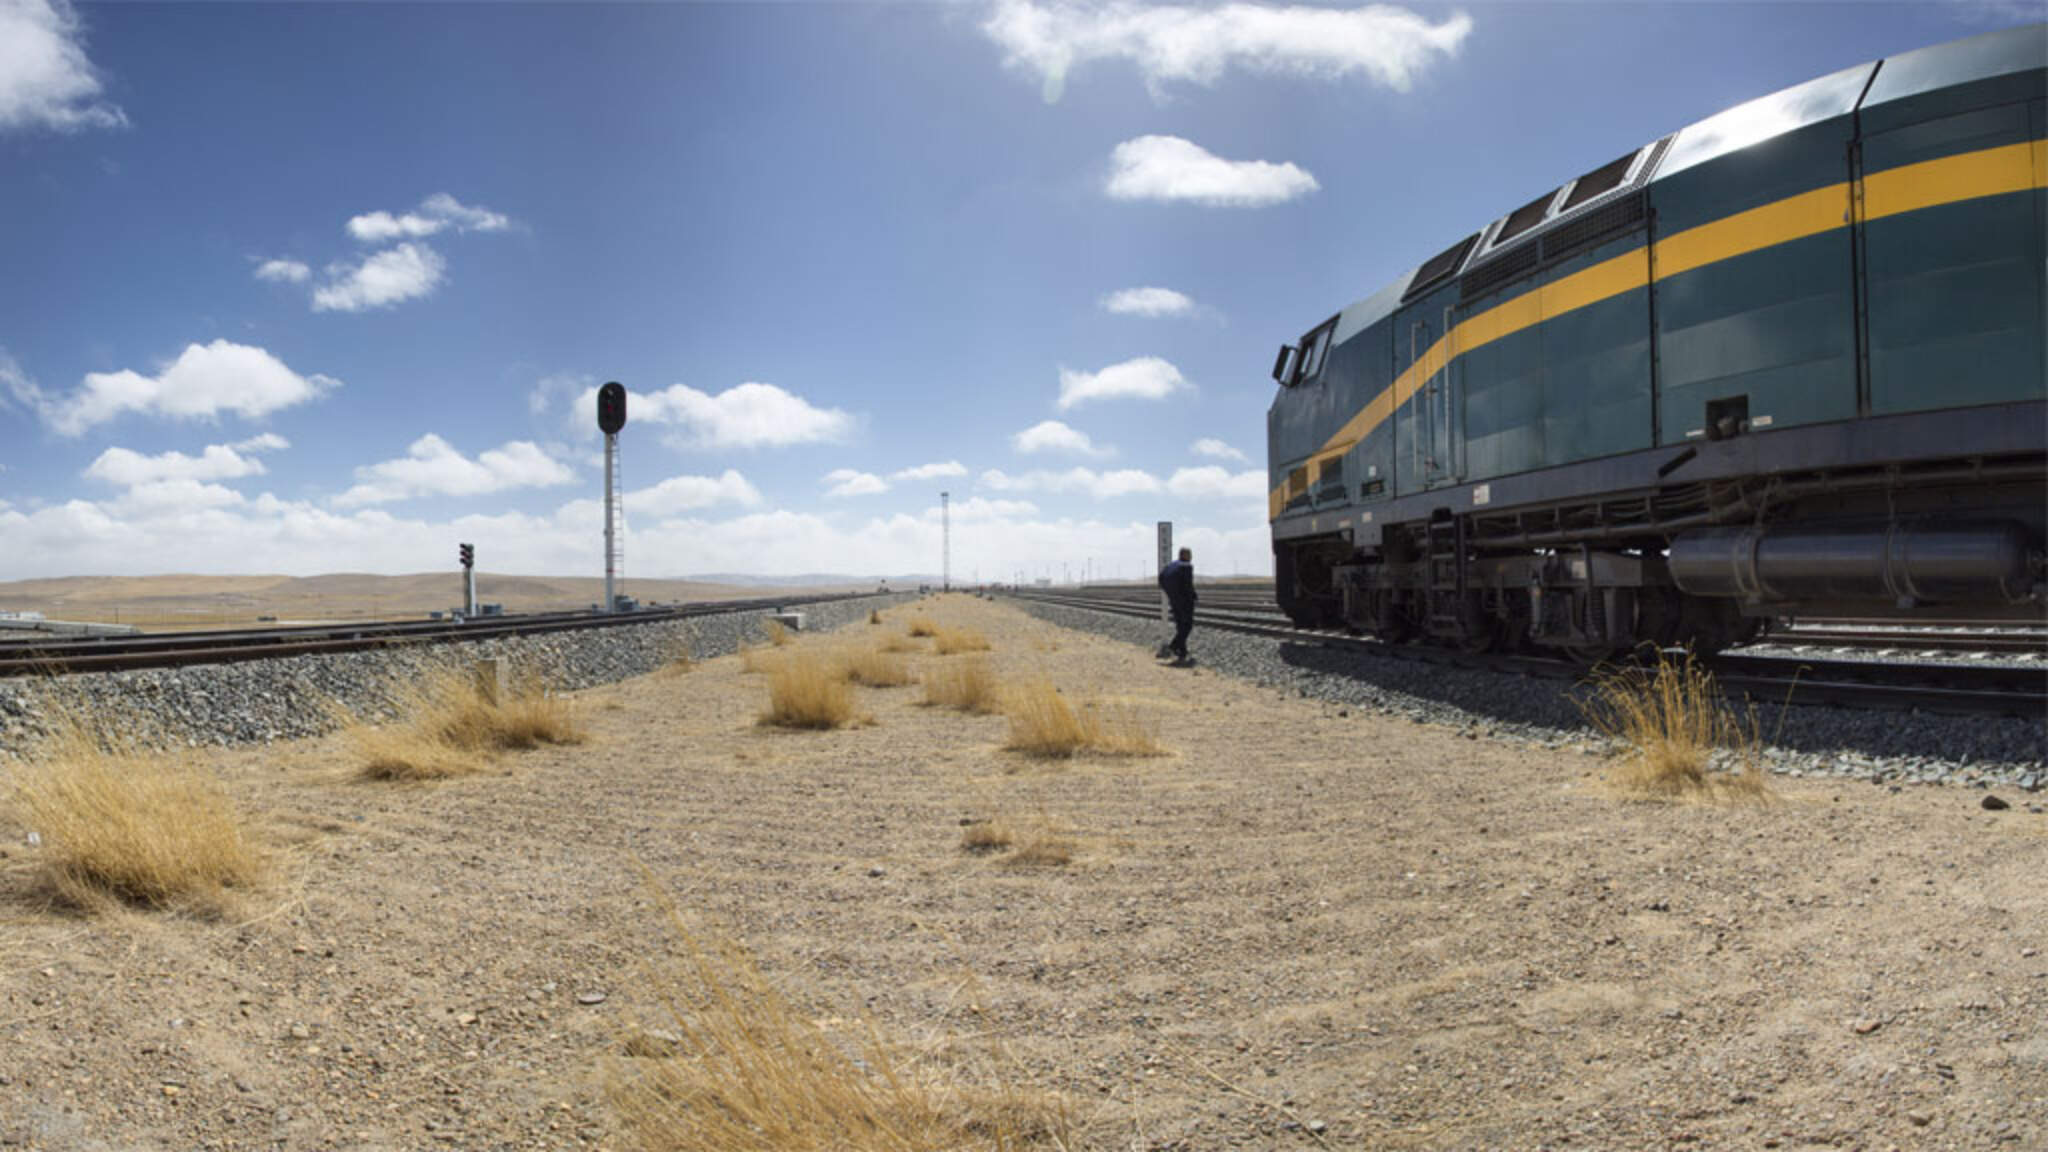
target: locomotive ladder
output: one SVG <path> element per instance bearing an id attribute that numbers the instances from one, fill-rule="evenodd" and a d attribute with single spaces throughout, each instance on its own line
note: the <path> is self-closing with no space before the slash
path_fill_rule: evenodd
<path id="1" fill-rule="evenodd" d="M 1425 524 L 1425 580 L 1428 617 L 1432 631 L 1456 634 L 1461 631 L 1464 604 L 1466 599 L 1465 528 L 1464 518 L 1455 516 L 1447 523 L 1433 520 Z"/>

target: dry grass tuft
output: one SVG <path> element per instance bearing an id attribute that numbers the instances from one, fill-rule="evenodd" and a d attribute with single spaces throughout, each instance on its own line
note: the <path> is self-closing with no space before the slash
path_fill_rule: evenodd
<path id="1" fill-rule="evenodd" d="M 1076 849 L 1075 841 L 1051 822 L 1041 810 L 1036 818 L 1020 826 L 1000 816 L 967 824 L 962 830 L 961 845 L 963 850 L 977 854 L 1004 852 L 1002 863 L 1033 867 L 1058 867 L 1071 863 Z"/>
<path id="2" fill-rule="evenodd" d="M 993 673 L 986 658 L 974 657 L 966 660 L 931 665 L 925 668 L 922 677 L 925 704 L 975 714 L 994 714 L 1003 711 L 1001 697 Z"/>
<path id="3" fill-rule="evenodd" d="M 1615 780 L 1628 793 L 1652 797 L 1721 800 L 1762 800 L 1771 793 L 1760 755 L 1762 742 L 1754 714 L 1739 715 L 1726 703 L 1711 672 L 1689 654 L 1674 658 L 1660 652 L 1652 665 L 1598 671 L 1590 681 L 1591 695 L 1579 705 L 1589 724 L 1603 734 L 1628 746 Z"/>
<path id="4" fill-rule="evenodd" d="M 215 779 L 180 754 L 145 752 L 84 721 L 82 712 L 57 710 L 52 735 L 12 771 L 7 796 L 22 822 L 43 840 L 34 860 L 43 878 L 60 898 L 89 911 L 119 903 L 224 911 L 230 891 L 254 886 L 265 872 L 263 861 L 232 802 Z"/>
<path id="5" fill-rule="evenodd" d="M 1016 834 L 1008 824 L 1000 819 L 975 820 L 964 827 L 961 838 L 961 849 L 976 853 L 987 853 L 1009 848 L 1015 842 Z"/>
<path id="6" fill-rule="evenodd" d="M 630 1058 L 609 1077 L 605 1088 L 628 1139 L 646 1152 L 1007 1152 L 1068 1145 L 1064 1113 L 1055 1100 L 1010 1085 L 991 1089 L 963 1083 L 961 1073 L 890 1042 L 870 1023 L 850 1040 L 827 1029 L 814 1013 L 799 1008 L 761 972 L 751 954 L 733 942 L 703 942 L 688 931 L 672 904 L 667 906 L 669 924 L 682 945 L 681 972 L 655 974 L 652 987 L 663 1017 L 661 1031 L 626 1041 Z M 1001 1078 L 1000 1068 L 983 1067 L 982 1078 Z"/>
<path id="7" fill-rule="evenodd" d="M 1022 686 L 1007 697 L 1004 710 L 1010 724 L 1006 748 L 1042 758 L 1066 758 L 1084 750 L 1112 756 L 1156 756 L 1165 754 L 1153 726 L 1129 706 L 1088 703 L 1073 707 L 1052 683 L 1040 679 Z"/>
<path id="8" fill-rule="evenodd" d="M 855 722 L 853 694 L 847 682 L 813 652 L 793 652 L 768 671 L 769 704 L 758 720 L 763 725 L 803 729 L 835 729 Z"/>
<path id="9" fill-rule="evenodd" d="M 989 651 L 991 646 L 985 635 L 972 629 L 941 628 L 935 638 L 934 652 L 941 656 L 972 652 Z"/>
<path id="10" fill-rule="evenodd" d="M 881 651 L 893 653 L 906 653 L 921 652 L 925 649 L 915 640 L 909 637 L 892 635 L 884 639 L 879 646 Z"/>
<path id="11" fill-rule="evenodd" d="M 692 654 L 693 638 L 687 632 L 673 637 L 662 647 L 663 663 L 656 671 L 663 676 L 677 676 L 688 672 L 694 665 Z"/>
<path id="12" fill-rule="evenodd" d="M 932 637 L 938 634 L 939 630 L 937 626 L 927 618 L 921 617 L 913 617 L 907 623 L 907 634 L 912 637 Z"/>
<path id="13" fill-rule="evenodd" d="M 763 630 L 771 645 L 778 648 L 789 645 L 793 639 L 790 629 L 781 622 L 772 618 L 763 618 Z"/>
<path id="14" fill-rule="evenodd" d="M 1071 838 L 1048 826 L 1033 828 L 1021 843 L 1004 859 L 1005 863 L 1034 867 L 1058 867 L 1068 865 L 1074 857 L 1075 843 Z"/>
<path id="15" fill-rule="evenodd" d="M 871 626 L 875 625 L 879 625 L 883 623 L 883 619 L 878 609 L 871 609 L 870 615 L 868 621 Z"/>
<path id="16" fill-rule="evenodd" d="M 750 674 L 770 673 L 782 665 L 782 655 L 762 646 L 748 646 L 740 650 L 743 672 Z"/>
<path id="17" fill-rule="evenodd" d="M 898 687 L 912 683 L 914 679 L 908 663 L 902 656 L 878 649 L 849 651 L 842 659 L 841 667 L 847 682 L 873 687 Z"/>
<path id="18" fill-rule="evenodd" d="M 362 773 L 371 779 L 394 780 L 442 779 L 481 771 L 489 756 L 497 752 L 582 743 L 587 737 L 569 700 L 547 691 L 536 679 L 528 678 L 493 701 L 481 690 L 474 676 L 452 668 L 430 673 L 418 686 L 400 695 L 401 722 L 374 728 L 357 720 L 347 725 L 350 737 L 363 761 Z"/>

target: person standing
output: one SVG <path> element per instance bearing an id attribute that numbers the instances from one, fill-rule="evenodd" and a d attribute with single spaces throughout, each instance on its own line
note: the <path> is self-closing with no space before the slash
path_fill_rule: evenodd
<path id="1" fill-rule="evenodd" d="M 1183 547 L 1179 550 L 1178 559 L 1167 564 L 1158 575 L 1158 583 L 1166 595 L 1175 630 L 1172 640 L 1159 652 L 1162 657 L 1170 653 L 1176 666 L 1185 666 L 1194 663 L 1187 651 L 1186 643 L 1194 622 L 1194 614 L 1197 597 L 1195 591 L 1191 549 Z"/>

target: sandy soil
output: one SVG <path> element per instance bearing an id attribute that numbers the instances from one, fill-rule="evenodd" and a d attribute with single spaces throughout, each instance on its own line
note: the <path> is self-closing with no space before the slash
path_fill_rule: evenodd
<path id="1" fill-rule="evenodd" d="M 56 619 L 134 624 L 153 631 L 246 625 L 267 616 L 286 623 L 411 617 L 460 606 L 462 591 L 460 572 L 452 569 L 452 546 L 449 572 L 406 575 L 333 574 L 312 577 L 171 575 L 138 577 L 86 577 L 0 582 L 0 612 L 39 612 Z M 603 600 L 602 578 L 500 575 L 480 571 L 477 576 L 479 602 L 500 603 L 510 612 L 581 609 Z M 793 589 L 637 578 L 626 581 L 620 590 L 645 602 L 663 602 L 747 599 L 839 589 Z"/>
<path id="2" fill-rule="evenodd" d="M 0 1148 L 622 1148 L 600 1090 L 625 1028 L 650 1012 L 642 967 L 669 950 L 636 859 L 704 925 L 734 933 L 805 1004 L 913 1039 L 992 1030 L 1014 1053 L 1017 1078 L 1064 1094 L 1087 1145 L 1108 1148 L 2048 1148 L 2048 816 L 1980 810 L 1978 792 L 1786 781 L 1767 808 L 1656 805 L 1617 799 L 1595 758 L 1502 745 L 1290 698 L 956 596 L 928 612 L 987 630 L 1006 676 L 1048 675 L 1070 693 L 1124 700 L 1159 722 L 1168 757 L 1044 764 L 1001 751 L 1005 722 L 918 708 L 916 688 L 860 691 L 873 727 L 800 734 L 755 727 L 764 687 L 732 657 L 582 695 L 590 744 L 506 758 L 499 773 L 424 788 L 357 783 L 333 741 L 221 754 L 216 761 L 278 847 L 284 880 L 226 923 L 139 912 L 86 921 L 37 902 L 21 828 L 0 826 Z M 1026 868 L 960 850 L 962 820 L 991 817 L 1055 824 L 1080 845 L 1070 865 Z"/>

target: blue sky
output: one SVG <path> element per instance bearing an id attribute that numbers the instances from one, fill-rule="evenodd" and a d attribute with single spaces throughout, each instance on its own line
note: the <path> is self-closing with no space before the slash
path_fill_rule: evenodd
<path id="1" fill-rule="evenodd" d="M 955 576 L 1135 574 L 1150 563 L 1152 521 L 1170 518 L 1206 573 L 1269 572 L 1262 441 L 1274 348 L 1468 232 L 1570 177 L 1734 103 L 1858 62 L 2016 22 L 2024 8 L 1998 4 L 1513 4 L 1346 6 L 978 3 L 172 5 L 0 0 L 0 580 L 98 573 L 420 571 L 452 566 L 456 541 L 474 541 L 486 571 L 600 573 L 602 474 L 590 390 L 615 378 L 634 392 L 622 449 L 630 575 L 935 572 L 940 489 L 953 493 Z"/>

